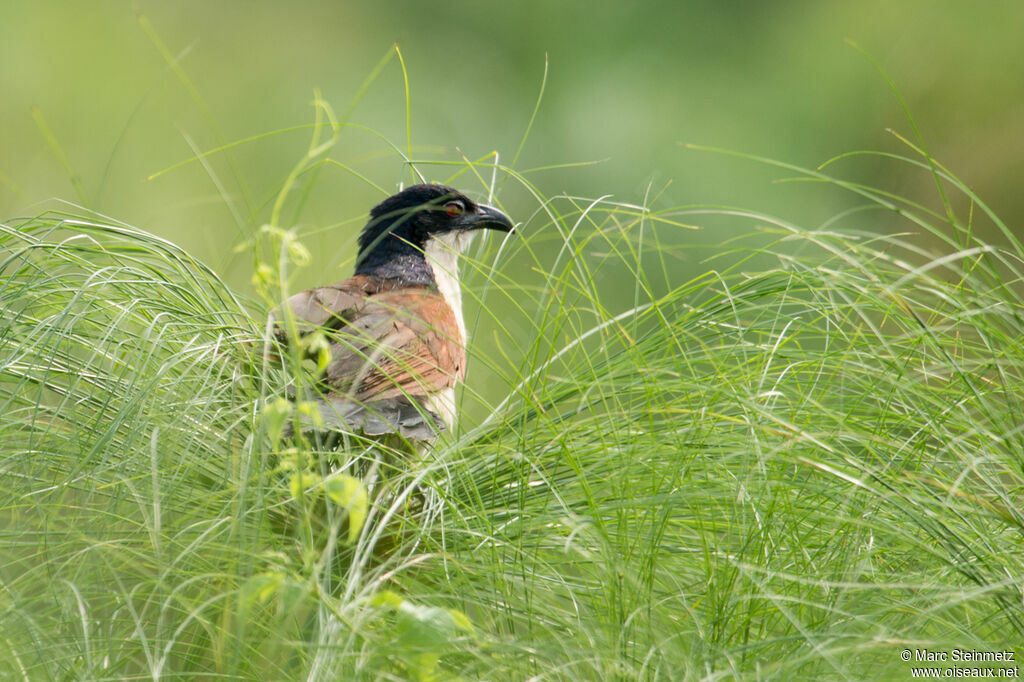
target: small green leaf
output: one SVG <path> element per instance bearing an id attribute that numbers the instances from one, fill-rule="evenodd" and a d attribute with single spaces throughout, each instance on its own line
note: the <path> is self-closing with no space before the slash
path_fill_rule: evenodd
<path id="1" fill-rule="evenodd" d="M 262 604 L 266 604 L 277 592 L 285 580 L 285 574 L 278 572 L 265 572 L 253 576 L 248 579 L 244 588 L 244 592 L 250 599 Z"/>
<path id="2" fill-rule="evenodd" d="M 370 603 L 375 606 L 389 606 L 396 609 L 400 608 L 405 600 L 398 594 L 391 590 L 383 590 L 375 594 Z"/>
<path id="3" fill-rule="evenodd" d="M 307 248 L 297 239 L 293 233 L 289 232 L 282 238 L 288 254 L 289 260 L 294 264 L 300 267 L 308 265 L 311 260 L 311 255 Z"/>
<path id="4" fill-rule="evenodd" d="M 357 539 L 368 514 L 368 492 L 363 482 L 356 478 L 346 474 L 342 474 L 332 477 L 324 482 L 324 488 L 327 495 L 336 505 L 348 512 L 348 543 L 352 543 Z"/>
<path id="5" fill-rule="evenodd" d="M 438 679 L 438 665 L 440 657 L 436 652 L 423 652 L 409 660 L 409 666 L 414 674 L 415 678 L 418 682 L 431 682 Z"/>
<path id="6" fill-rule="evenodd" d="M 290 491 L 293 497 L 297 499 L 299 498 L 312 488 L 319 485 L 321 478 L 319 475 L 311 472 L 297 472 L 290 477 L 289 484 Z"/>
<path id="7" fill-rule="evenodd" d="M 445 608 L 415 605 L 407 600 L 398 608 L 399 616 L 398 628 L 400 644 L 422 651 L 441 651 L 447 648 L 455 635 L 456 629 L 454 618 Z"/>
<path id="8" fill-rule="evenodd" d="M 284 398 L 278 398 L 267 403 L 264 407 L 262 415 L 266 429 L 271 441 L 272 447 L 276 447 L 280 442 L 285 424 L 290 416 L 293 408 L 292 404 Z"/>
<path id="9" fill-rule="evenodd" d="M 314 426 L 319 427 L 323 425 L 323 417 L 320 411 L 319 403 L 315 401 L 303 401 L 296 404 L 296 409 L 299 414 L 309 418 Z"/>
<path id="10" fill-rule="evenodd" d="M 276 280 L 276 274 L 272 267 L 264 263 L 260 263 L 256 268 L 252 278 L 252 284 L 259 288 L 266 288 Z"/>
<path id="11" fill-rule="evenodd" d="M 298 448 L 294 447 L 285 448 L 281 453 L 279 463 L 276 469 L 280 472 L 296 470 L 300 468 L 300 454 Z"/>
<path id="12" fill-rule="evenodd" d="M 326 336 L 321 331 L 315 331 L 300 339 L 300 347 L 304 355 L 316 358 L 317 366 L 317 370 L 321 372 L 324 371 L 331 361 L 330 344 Z"/>
<path id="13" fill-rule="evenodd" d="M 457 609 L 447 608 L 446 610 L 452 618 L 454 624 L 457 629 L 470 633 L 474 632 L 474 627 L 468 616 L 463 612 Z"/>

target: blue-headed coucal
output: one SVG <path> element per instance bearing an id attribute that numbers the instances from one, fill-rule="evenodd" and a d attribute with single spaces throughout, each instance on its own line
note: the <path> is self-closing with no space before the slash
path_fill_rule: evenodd
<path id="1" fill-rule="evenodd" d="M 430 441 L 456 421 L 454 388 L 466 373 L 466 336 L 458 271 L 458 256 L 468 245 L 476 231 L 485 228 L 512 233 L 514 224 L 497 208 L 475 202 L 453 188 L 435 184 L 420 184 L 404 189 L 375 206 L 361 235 L 354 276 L 344 281 L 298 293 L 272 314 L 278 339 L 288 342 L 289 314 L 300 337 L 321 329 L 329 342 L 329 359 L 322 377 L 322 392 L 318 403 L 322 424 L 315 429 L 361 433 L 367 436 L 398 435 L 410 441 Z M 302 430 L 313 430 L 312 423 L 306 422 Z"/>

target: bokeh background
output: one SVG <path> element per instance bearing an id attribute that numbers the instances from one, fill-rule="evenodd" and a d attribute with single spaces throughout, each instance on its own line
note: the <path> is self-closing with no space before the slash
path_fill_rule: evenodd
<path id="1" fill-rule="evenodd" d="M 893 76 L 933 155 L 954 170 L 1012 226 L 1024 215 L 1019 179 L 1024 168 L 1024 8 L 1018 0 L 966 3 L 955 0 L 722 2 L 601 2 L 575 0 L 506 2 L 380 0 L 376 2 L 122 1 L 38 1 L 0 3 L 0 218 L 34 214 L 63 199 L 169 238 L 200 257 L 242 290 L 248 286 L 253 261 L 233 249 L 269 216 L 269 204 L 308 143 L 309 129 L 272 135 L 146 180 L 155 173 L 223 144 L 312 123 L 315 88 L 342 115 L 362 84 L 395 43 L 400 46 L 408 70 L 414 157 L 430 160 L 476 158 L 497 150 L 503 163 L 511 163 L 528 124 L 548 61 L 547 91 L 516 168 L 527 169 L 585 161 L 602 163 L 533 173 L 530 177 L 545 194 L 567 193 L 657 205 L 727 204 L 780 213 L 811 226 L 842 208 L 827 196 L 808 200 L 806 191 L 776 184 L 780 171 L 681 147 L 689 142 L 743 151 L 812 167 L 840 153 L 861 149 L 908 151 L 886 128 L 911 136 L 912 130 L 883 77 L 847 39 L 855 41 Z M 312 243 L 314 260 L 308 282 L 345 276 L 355 230 L 381 191 L 336 166 L 321 174 L 301 214 L 286 215 Z M 405 96 L 400 62 L 392 58 L 355 108 L 350 121 L 371 128 L 404 149 L 406 138 Z M 389 191 L 410 177 L 399 156 L 372 134 L 350 129 L 331 155 Z M 899 166 L 861 160 L 862 179 L 911 195 L 931 180 Z M 521 220 L 537 209 L 512 182 L 498 199 Z M 679 240 L 720 240 L 709 223 L 701 233 L 679 230 Z M 430 180 L 444 180 L 451 168 L 423 166 Z"/>

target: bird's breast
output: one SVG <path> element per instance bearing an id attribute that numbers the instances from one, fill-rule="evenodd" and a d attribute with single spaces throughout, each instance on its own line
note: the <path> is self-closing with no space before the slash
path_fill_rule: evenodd
<path id="1" fill-rule="evenodd" d="M 455 400 L 455 391 L 451 388 L 447 388 L 430 396 L 427 401 L 426 408 L 441 417 L 448 429 L 453 431 L 456 419 Z"/>
<path id="2" fill-rule="evenodd" d="M 453 313 L 460 336 L 460 343 L 466 345 L 468 338 L 463 315 L 462 300 L 458 269 L 458 255 L 467 246 L 469 235 L 451 234 L 440 237 L 435 237 L 428 240 L 424 249 L 424 255 L 432 270 L 439 292 Z"/>

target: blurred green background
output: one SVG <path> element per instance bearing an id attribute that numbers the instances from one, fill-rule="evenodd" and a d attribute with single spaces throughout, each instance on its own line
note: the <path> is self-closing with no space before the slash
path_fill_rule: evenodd
<path id="1" fill-rule="evenodd" d="M 1018 0 L 865 2 L 628 2 L 560 1 L 497 2 L 386 0 L 367 2 L 118 1 L 70 2 L 5 0 L 0 9 L 0 217 L 38 213 L 55 198 L 71 201 L 179 242 L 241 288 L 249 286 L 251 259 L 232 250 L 269 216 L 268 204 L 308 144 L 309 129 L 272 136 L 147 180 L 158 171 L 225 143 L 313 122 L 313 91 L 317 87 L 340 115 L 378 62 L 398 43 L 409 71 L 414 156 L 424 159 L 478 158 L 494 150 L 509 164 L 530 119 L 548 56 L 550 68 L 545 99 L 517 166 L 524 169 L 596 159 L 604 163 L 530 175 L 546 195 L 563 192 L 635 202 L 656 194 L 655 205 L 728 204 L 787 214 L 813 225 L 836 212 L 836 205 L 793 200 L 793 190 L 771 182 L 781 175 L 749 163 L 685 149 L 680 141 L 723 147 L 811 166 L 857 148 L 907 151 L 885 128 L 910 136 L 910 128 L 883 78 L 846 39 L 855 40 L 892 74 L 935 157 L 957 172 L 1011 225 L 1019 224 L 1024 208 L 1018 180 L 1024 168 L 1024 8 Z M 335 166 L 322 172 L 296 225 L 309 238 L 316 259 L 301 284 L 346 276 L 354 232 L 382 193 Z M 405 149 L 405 101 L 400 64 L 393 58 L 356 108 L 350 121 L 373 128 Z M 370 134 L 347 130 L 331 155 L 389 191 L 410 177 L 399 156 Z M 865 179 L 909 195 L 931 179 L 877 163 L 861 166 Z M 499 198 L 519 221 L 536 211 L 523 192 L 509 183 Z M 173 55 L 194 91 L 169 67 L 156 42 Z M 680 231 L 680 240 L 718 240 L 707 231 Z M 444 180 L 451 169 L 425 166 L 429 180 Z M 43 129 L 48 129 L 66 157 L 67 171 Z"/>

